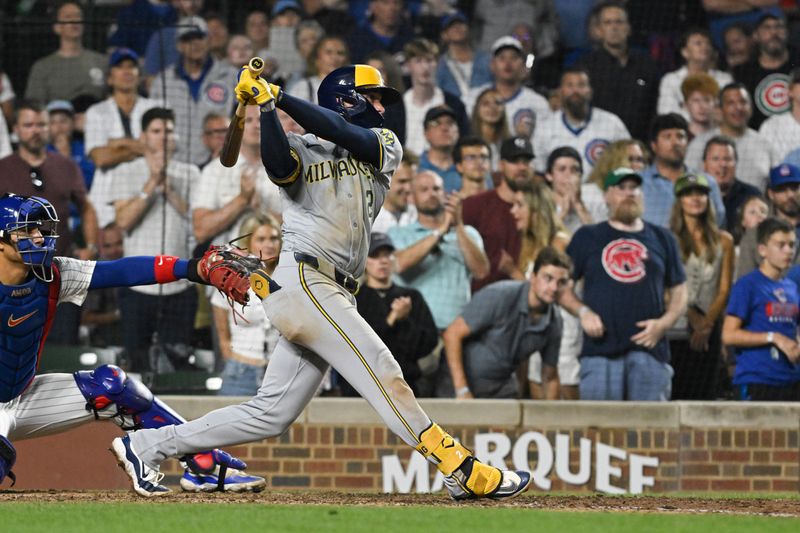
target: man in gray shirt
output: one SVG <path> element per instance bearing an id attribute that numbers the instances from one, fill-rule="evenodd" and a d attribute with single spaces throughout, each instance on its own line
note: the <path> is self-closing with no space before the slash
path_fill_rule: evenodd
<path id="1" fill-rule="evenodd" d="M 518 398 L 524 387 L 527 371 L 514 372 L 522 365 L 523 370 L 531 354 L 538 351 L 542 354 L 543 367 L 542 377 L 547 399 L 557 399 L 559 394 L 557 367 L 562 325 L 560 315 L 554 303 L 569 281 L 571 262 L 566 255 L 548 246 L 540 252 L 534 264 L 534 270 L 528 281 L 508 280 L 494 283 L 476 292 L 470 302 L 444 333 L 445 350 L 452 383 L 445 376 L 438 392 L 442 395 L 455 395 L 458 399 L 483 398 Z"/>
<path id="2" fill-rule="evenodd" d="M 99 100 L 104 96 L 106 86 L 105 71 L 108 59 L 104 54 L 85 49 L 82 44 L 84 24 L 80 23 L 85 17 L 78 2 L 66 2 L 60 6 L 56 14 L 56 22 L 53 26 L 53 31 L 59 36 L 59 49 L 51 54 L 36 61 L 31 68 L 26 86 L 25 98 L 46 103 L 55 100 L 70 100 L 82 94 L 92 95 Z"/>

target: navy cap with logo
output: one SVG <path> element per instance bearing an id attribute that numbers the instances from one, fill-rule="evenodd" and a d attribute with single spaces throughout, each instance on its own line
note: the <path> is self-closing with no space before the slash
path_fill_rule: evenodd
<path id="1" fill-rule="evenodd" d="M 303 15 L 303 10 L 299 3 L 295 0 L 280 0 L 276 2 L 271 12 L 271 16 L 275 17 L 288 10 L 293 10 L 299 15 Z"/>
<path id="2" fill-rule="evenodd" d="M 771 169 L 770 174 L 770 180 L 769 187 L 773 189 L 777 188 L 783 185 L 789 184 L 800 183 L 800 168 L 792 164 L 784 163 Z"/>
<path id="3" fill-rule="evenodd" d="M 395 250 L 395 247 L 391 239 L 387 234 L 379 232 L 373 232 L 370 237 L 370 242 L 368 254 L 370 257 L 374 257 L 381 249 L 387 249 L 391 252 Z"/>
<path id="4" fill-rule="evenodd" d="M 525 157 L 531 159 L 535 157 L 532 145 L 530 141 L 527 137 L 512 137 L 502 142 L 500 150 L 500 156 L 502 160 L 513 161 L 521 157 Z"/>
<path id="5" fill-rule="evenodd" d="M 109 61 L 109 66 L 114 67 L 126 59 L 130 59 L 136 64 L 138 64 L 139 56 L 133 49 L 122 47 L 118 48 L 111 53 Z"/>
<path id="6" fill-rule="evenodd" d="M 466 24 L 468 24 L 468 20 L 466 16 L 463 12 L 459 11 L 455 11 L 442 17 L 440 27 L 441 31 L 443 31 L 450 27 L 453 24 L 459 22 Z"/>
<path id="7" fill-rule="evenodd" d="M 429 122 L 436 120 L 443 116 L 448 116 L 457 122 L 457 117 L 453 109 L 446 105 L 440 105 L 432 108 L 427 111 L 424 118 L 424 125 L 427 126 Z"/>

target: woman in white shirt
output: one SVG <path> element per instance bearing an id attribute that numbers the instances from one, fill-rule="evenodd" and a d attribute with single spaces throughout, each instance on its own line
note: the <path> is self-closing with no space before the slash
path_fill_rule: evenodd
<path id="1" fill-rule="evenodd" d="M 272 326 L 266 316 L 258 298 L 254 294 L 250 294 L 250 303 L 242 309 L 233 310 L 221 293 L 215 292 L 211 298 L 214 322 L 218 334 L 220 350 L 225 362 L 222 378 L 223 382 L 219 394 L 227 396 L 251 396 L 256 393 L 263 379 L 269 355 L 274 348 L 278 338 L 278 332 Z M 247 236 L 239 244 L 254 254 L 259 255 L 267 261 L 269 274 L 274 269 L 281 247 L 280 224 L 269 215 L 257 214 L 249 217 L 242 222 L 239 233 Z"/>

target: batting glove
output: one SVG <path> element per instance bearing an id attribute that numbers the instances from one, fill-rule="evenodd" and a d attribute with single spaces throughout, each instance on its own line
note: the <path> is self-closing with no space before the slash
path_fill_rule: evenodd
<path id="1" fill-rule="evenodd" d="M 247 67 L 243 67 L 239 72 L 237 84 L 235 90 L 237 100 L 244 105 L 256 104 L 260 106 L 265 105 L 274 100 L 274 96 L 268 83 L 261 76 L 253 77 Z"/>

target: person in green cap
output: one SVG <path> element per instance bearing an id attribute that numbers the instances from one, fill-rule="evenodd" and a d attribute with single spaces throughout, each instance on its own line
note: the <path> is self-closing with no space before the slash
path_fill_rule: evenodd
<path id="1" fill-rule="evenodd" d="M 566 250 L 574 263 L 573 280 L 584 281 L 582 300 L 570 289 L 565 291 L 559 303 L 572 314 L 578 316 L 585 333 L 582 352 L 579 391 L 581 400 L 598 400 L 666 401 L 670 399 L 672 372 L 668 342 L 663 335 L 685 311 L 687 294 L 686 279 L 676 240 L 669 229 L 643 221 L 642 177 L 630 168 L 617 168 L 607 174 L 604 181 L 605 199 L 609 208 L 609 221 L 582 227 L 576 232 Z"/>
<path id="2" fill-rule="evenodd" d="M 691 400 L 713 400 L 717 398 L 721 347 L 721 322 L 732 284 L 735 257 L 733 237 L 717 225 L 715 210 L 709 199 L 710 187 L 707 175 L 699 173 L 686 173 L 677 180 L 674 187 L 676 199 L 671 214 L 670 227 L 677 240 L 687 279 L 688 305 L 687 310 L 669 332 L 670 348 L 674 372 L 672 399 Z"/>

